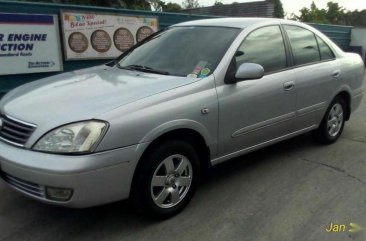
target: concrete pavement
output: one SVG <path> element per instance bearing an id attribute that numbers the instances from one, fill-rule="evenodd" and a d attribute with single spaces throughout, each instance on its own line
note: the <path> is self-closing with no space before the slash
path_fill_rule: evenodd
<path id="1" fill-rule="evenodd" d="M 350 222 L 363 224 L 366 212 L 366 97 L 360 108 L 346 125 L 342 136 L 337 143 L 327 146 L 322 146 L 315 143 L 310 135 L 304 135 L 222 164 L 212 168 L 203 181 L 190 205 L 179 215 L 166 221 L 158 222 L 137 216 L 125 201 L 100 207 L 81 210 L 77 210 L 48 206 L 26 198 L 0 183 L 0 240 L 69 240 L 132 240 L 136 241 L 149 240 L 190 240 L 231 241 L 242 240 L 279 241 L 321 241 L 328 240 L 335 241 L 359 239 L 348 232 L 335 232 L 329 233 L 324 230 L 331 224 L 345 224 L 348 230 Z"/>

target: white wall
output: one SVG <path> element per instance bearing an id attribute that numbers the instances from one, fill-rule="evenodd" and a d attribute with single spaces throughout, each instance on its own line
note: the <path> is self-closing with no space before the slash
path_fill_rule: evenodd
<path id="1" fill-rule="evenodd" d="M 363 53 L 362 58 L 365 59 L 366 45 L 366 28 L 354 28 L 352 29 L 351 38 L 351 46 L 362 46 L 363 48 Z"/>

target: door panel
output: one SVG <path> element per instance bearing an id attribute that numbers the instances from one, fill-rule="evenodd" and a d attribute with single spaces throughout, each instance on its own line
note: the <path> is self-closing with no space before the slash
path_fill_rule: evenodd
<path id="1" fill-rule="evenodd" d="M 319 37 L 309 30 L 298 26 L 285 25 L 284 28 L 288 37 L 293 55 L 295 68 L 294 70 L 296 78 L 295 83 L 297 90 L 297 100 L 296 111 L 297 117 L 295 123 L 296 130 L 320 124 L 322 118 L 329 104 L 330 99 L 335 90 L 337 83 L 336 83 L 341 75 L 338 62 L 335 58 L 334 54 L 327 44 Z"/>
<path id="2" fill-rule="evenodd" d="M 233 74 L 240 65 L 246 63 L 253 63 L 260 64 L 264 69 L 265 74 L 263 78 L 255 80 L 248 80 L 240 81 L 235 84 L 225 84 L 217 86 L 217 91 L 219 103 L 219 142 L 218 155 L 222 156 L 254 146 L 290 133 L 294 130 L 293 123 L 295 117 L 296 99 L 296 89 L 294 75 L 292 70 L 285 70 L 288 66 L 288 52 L 286 51 L 285 44 L 281 29 L 278 25 L 272 25 L 259 28 L 248 34 L 243 41 L 232 60 L 232 64 L 229 68 L 226 78 L 233 78 Z"/>
<path id="3" fill-rule="evenodd" d="M 236 151 L 250 147 L 258 144 L 284 135 L 290 133 L 294 130 L 293 125 L 296 103 L 296 87 L 286 92 L 284 85 L 286 82 L 294 80 L 293 70 L 289 70 L 264 76 L 261 80 L 249 80 L 230 85 L 224 85 L 217 87 L 219 103 L 219 156 L 226 155 Z"/>
<path id="4" fill-rule="evenodd" d="M 341 73 L 340 72 L 339 65 L 337 60 L 325 62 L 302 67 L 295 69 L 297 93 L 298 93 L 296 111 L 297 109 L 297 117 L 295 123 L 295 128 L 300 129 L 314 125 L 319 125 L 328 106 L 333 93 L 335 92 L 338 85 L 339 77 Z M 335 75 L 334 73 L 339 73 L 339 74 Z"/>

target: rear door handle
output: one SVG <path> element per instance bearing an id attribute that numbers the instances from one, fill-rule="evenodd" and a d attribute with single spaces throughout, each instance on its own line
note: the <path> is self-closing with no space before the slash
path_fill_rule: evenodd
<path id="1" fill-rule="evenodd" d="M 341 73 L 340 70 L 337 70 L 333 72 L 332 75 L 333 78 L 337 78 L 340 77 Z"/>
<path id="2" fill-rule="evenodd" d="M 292 90 L 293 89 L 295 85 L 294 81 L 287 81 L 289 82 L 285 82 L 283 85 L 284 90 L 287 91 Z"/>

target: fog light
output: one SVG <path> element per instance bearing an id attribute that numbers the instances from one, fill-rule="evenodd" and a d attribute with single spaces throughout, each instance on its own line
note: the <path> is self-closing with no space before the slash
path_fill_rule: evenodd
<path id="1" fill-rule="evenodd" d="M 46 187 L 46 198 L 51 200 L 58 201 L 69 201 L 73 193 L 73 190 L 71 189 L 64 188 Z"/>

